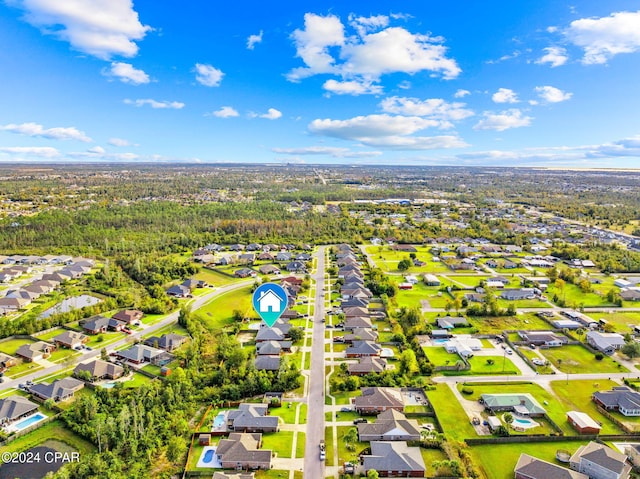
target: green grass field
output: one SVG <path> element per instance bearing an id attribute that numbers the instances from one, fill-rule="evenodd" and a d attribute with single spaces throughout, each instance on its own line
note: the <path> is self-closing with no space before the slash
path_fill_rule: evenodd
<path id="1" fill-rule="evenodd" d="M 469 418 L 453 393 L 446 384 L 438 384 L 435 390 L 430 390 L 426 392 L 428 398 L 447 436 L 459 441 L 469 438 L 477 437 L 476 431 L 471 424 Z"/>
<path id="2" fill-rule="evenodd" d="M 563 299 L 568 307 L 578 307 L 582 306 L 587 307 L 593 307 L 612 306 L 612 304 L 608 302 L 605 295 L 599 295 L 594 292 L 585 293 L 581 291 L 579 287 L 575 285 L 567 283 L 562 290 L 557 289 L 554 284 L 550 284 L 545 294 L 551 300 L 556 294 L 559 299 Z"/>
<path id="3" fill-rule="evenodd" d="M 281 431 L 276 433 L 264 433 L 262 437 L 263 439 L 262 449 L 269 449 L 276 453 L 278 458 L 290 458 L 292 453 L 293 431 Z"/>
<path id="4" fill-rule="evenodd" d="M 540 351 L 549 361 L 561 371 L 565 373 L 598 373 L 621 372 L 629 372 L 626 368 L 617 363 L 606 355 L 601 361 L 595 360 L 595 355 L 581 345 L 566 345 L 561 347 L 545 349 Z"/>
<path id="5" fill-rule="evenodd" d="M 386 272 L 398 272 L 397 265 L 400 260 L 408 258 L 410 253 L 406 252 L 400 252 L 391 250 L 388 246 L 370 246 L 365 249 L 371 256 L 377 267 Z M 417 251 L 416 258 L 426 263 L 425 266 L 418 267 L 412 266 L 407 273 L 439 273 L 449 271 L 448 267 L 440 262 L 433 262 L 433 256 L 429 251 L 430 247 L 416 246 Z"/>
<path id="6" fill-rule="evenodd" d="M 219 330 L 233 323 L 233 314 L 234 310 L 238 310 L 242 312 L 245 317 L 257 318 L 251 304 L 252 293 L 250 285 L 224 294 L 213 299 L 195 311 L 209 329 L 214 330 Z"/>
<path id="7" fill-rule="evenodd" d="M 535 330 L 547 330 L 550 328 L 549 324 L 532 313 L 520 314 L 515 316 L 499 317 L 470 317 L 469 320 L 478 329 L 480 333 L 495 334 L 499 334 L 506 330 L 518 330 L 522 329 Z"/>
<path id="8" fill-rule="evenodd" d="M 213 269 L 208 268 L 204 267 L 193 278 L 198 280 L 202 280 L 211 285 L 218 287 L 223 286 L 240 281 L 242 278 L 237 278 L 223 274 Z M 206 287 L 204 291 L 207 291 Z"/>
<path id="9" fill-rule="evenodd" d="M 10 339 L 0 343 L 0 352 L 10 355 L 15 357 L 16 352 L 22 345 L 35 343 L 34 341 L 27 339 Z"/>
<path id="10" fill-rule="evenodd" d="M 36 446 L 50 439 L 54 439 L 63 442 L 82 454 L 88 454 L 92 452 L 96 449 L 91 443 L 78 436 L 71 431 L 65 428 L 61 420 L 54 420 L 23 436 L 11 442 L 5 446 L 0 447 L 0 454 L 6 452 L 21 452 Z"/>

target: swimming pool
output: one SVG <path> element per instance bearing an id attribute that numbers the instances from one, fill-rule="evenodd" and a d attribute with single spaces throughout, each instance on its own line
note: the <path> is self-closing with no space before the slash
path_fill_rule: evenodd
<path id="1" fill-rule="evenodd" d="M 14 424 L 13 428 L 18 431 L 22 430 L 46 418 L 47 416 L 41 413 L 37 413 L 20 421 Z"/>
<path id="2" fill-rule="evenodd" d="M 447 339 L 432 339 L 432 343 L 435 344 L 443 345 L 450 341 Z"/>
<path id="3" fill-rule="evenodd" d="M 225 423 L 225 417 L 226 417 L 224 413 L 219 413 L 214 419 L 213 424 L 213 428 L 216 429 L 221 428 Z"/>
<path id="4" fill-rule="evenodd" d="M 107 382 L 109 383 L 104 383 L 100 385 L 103 388 L 109 389 L 114 387 L 116 383 L 114 382 Z"/>
<path id="5" fill-rule="evenodd" d="M 211 468 L 221 468 L 222 466 L 215 453 L 217 448 L 216 446 L 206 446 L 203 451 L 199 459 L 196 467 Z"/>
<path id="6" fill-rule="evenodd" d="M 540 425 L 539 423 L 533 420 L 528 418 L 518 417 L 514 417 L 513 421 L 513 425 L 515 429 L 516 428 L 528 429 L 536 427 Z"/>
<path id="7" fill-rule="evenodd" d="M 381 350 L 380 357 L 386 358 L 393 357 L 394 357 L 394 351 L 390 348 L 382 348 Z"/>

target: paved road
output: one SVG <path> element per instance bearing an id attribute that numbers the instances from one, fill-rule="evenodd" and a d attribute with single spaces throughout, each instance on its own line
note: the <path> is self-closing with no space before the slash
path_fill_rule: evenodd
<path id="1" fill-rule="evenodd" d="M 304 478 L 313 479 L 324 478 L 324 461 L 319 460 L 319 441 L 324 438 L 325 427 L 324 404 L 324 338 L 325 326 L 322 320 L 325 314 L 324 301 L 325 247 L 321 246 L 317 253 L 317 269 L 314 278 L 316 282 L 316 291 L 311 354 L 311 362 L 309 390 L 307 401 L 308 407 L 307 419 L 306 442 L 304 461 Z"/>
<path id="2" fill-rule="evenodd" d="M 1 385 L 3 390 L 17 388 L 19 384 L 29 381 L 34 381 L 40 378 L 52 375 L 77 363 L 86 361 L 93 358 L 101 356 L 100 350 L 97 348 L 91 351 L 83 351 L 83 354 L 75 359 L 74 363 L 59 363 L 13 380 L 8 380 Z M 135 332 L 105 347 L 108 353 L 124 345 L 132 343 L 143 335 L 147 335 L 177 321 L 179 314 L 179 310 L 168 315 L 162 320 L 150 326 Z M 191 309 L 195 311 L 211 299 L 229 292 L 252 284 L 255 280 L 251 279 L 231 284 L 217 289 L 207 294 L 196 298 L 190 303 Z"/>

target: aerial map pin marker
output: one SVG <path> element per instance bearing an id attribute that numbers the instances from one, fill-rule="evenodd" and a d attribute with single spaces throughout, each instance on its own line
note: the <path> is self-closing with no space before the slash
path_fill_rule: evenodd
<path id="1" fill-rule="evenodd" d="M 265 283 L 258 287 L 254 292 L 252 301 L 254 309 L 268 326 L 271 328 L 284 312 L 288 305 L 287 293 L 280 285 L 273 283 Z"/>

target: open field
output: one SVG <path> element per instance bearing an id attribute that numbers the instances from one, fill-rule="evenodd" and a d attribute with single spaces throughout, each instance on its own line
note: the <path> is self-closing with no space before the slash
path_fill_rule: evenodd
<path id="1" fill-rule="evenodd" d="M 230 325 L 233 321 L 233 311 L 238 310 L 246 317 L 254 318 L 255 316 L 251 303 L 252 292 L 251 291 L 251 285 L 240 289 L 231 291 L 213 299 L 197 310 L 195 312 L 211 330 L 218 330 Z"/>
<path id="2" fill-rule="evenodd" d="M 426 392 L 428 398 L 442 426 L 444 432 L 450 437 L 456 440 L 461 441 L 467 438 L 472 438 L 477 436 L 475 430 L 471 424 L 468 417 L 456 397 L 446 384 L 438 384 L 435 390 L 430 390 Z"/>
<path id="3" fill-rule="evenodd" d="M 612 360 L 611 358 L 605 355 L 601 361 L 595 360 L 595 355 L 581 345 L 564 345 L 566 346 L 546 349 L 540 351 L 549 361 L 561 371 L 565 373 L 575 373 L 584 371 L 588 371 L 592 373 L 628 372 L 628 369 Z"/>
<path id="4" fill-rule="evenodd" d="M 519 314 L 515 316 L 495 317 L 470 317 L 469 319 L 472 325 L 476 327 L 480 333 L 495 334 L 499 334 L 506 330 L 518 330 L 522 329 L 535 330 L 547 330 L 550 328 L 549 324 L 531 312 L 524 314 Z"/>

